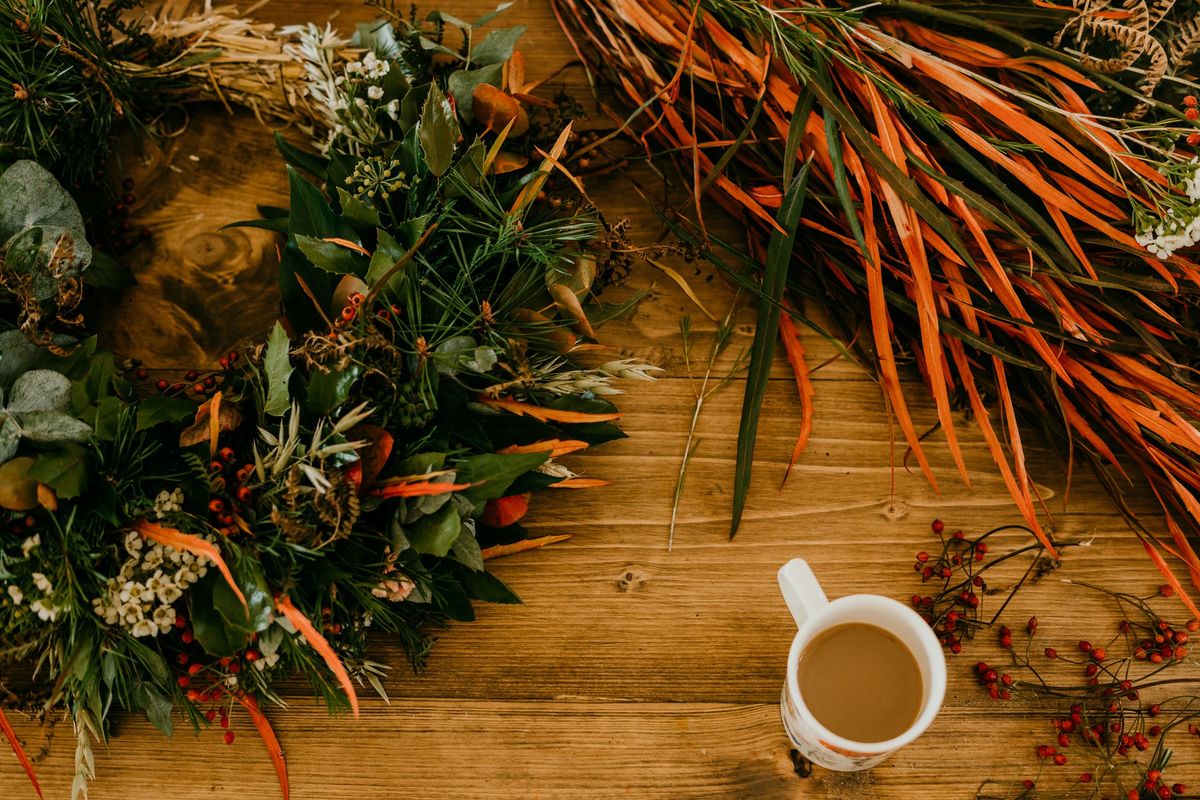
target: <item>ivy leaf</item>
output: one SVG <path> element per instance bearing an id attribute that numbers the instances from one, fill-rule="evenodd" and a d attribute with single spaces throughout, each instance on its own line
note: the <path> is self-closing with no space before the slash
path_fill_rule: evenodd
<path id="1" fill-rule="evenodd" d="M 540 465 L 547 460 L 549 454 L 546 452 L 521 454 L 481 454 L 460 460 L 456 465 L 457 473 L 456 480 L 460 483 L 481 483 L 464 491 L 459 494 L 479 507 L 483 501 L 502 496 L 516 478 Z"/>
<path id="2" fill-rule="evenodd" d="M 268 393 L 264 411 L 269 416 L 282 416 L 290 406 L 290 396 L 288 390 L 288 385 L 293 369 L 290 360 L 290 339 L 281 325 L 277 320 L 268 340 L 264 363 L 264 368 L 268 384 Z"/>
<path id="3" fill-rule="evenodd" d="M 173 708 L 172 700 L 148 683 L 140 682 L 134 688 L 132 698 L 135 704 L 145 712 L 148 720 L 159 730 L 167 736 L 171 736 L 173 732 L 173 726 L 171 715 Z"/>
<path id="4" fill-rule="evenodd" d="M 89 476 L 87 450 L 81 445 L 72 443 L 55 450 L 39 454 L 27 474 L 31 477 L 53 488 L 59 497 L 68 499 L 80 496 L 87 487 Z"/>
<path id="5" fill-rule="evenodd" d="M 487 65 L 499 65 L 511 58 L 517 42 L 526 31 L 526 26 L 520 25 L 512 27 L 489 32 L 485 38 L 471 50 L 470 56 L 472 63 Z"/>
<path id="6" fill-rule="evenodd" d="M 381 223 L 378 211 L 372 206 L 360 199 L 348 193 L 345 189 L 338 187 L 337 191 L 342 212 L 343 218 L 353 223 L 357 223 L 369 229 L 377 228 Z"/>
<path id="7" fill-rule="evenodd" d="M 173 397 L 162 395 L 154 395 L 140 401 L 137 412 L 136 431 L 144 431 L 159 424 L 168 422 L 174 423 L 196 412 L 196 404 L 181 397 Z"/>
<path id="8" fill-rule="evenodd" d="M 24 373 L 14 382 L 8 399 L 7 408 L 9 412 L 49 411 L 64 411 L 68 406 L 71 389 L 71 381 L 60 373 L 51 370 L 35 369 Z"/>
<path id="9" fill-rule="evenodd" d="M 446 504 L 438 511 L 430 515 L 424 516 L 407 528 L 405 532 L 412 548 L 419 553 L 443 557 L 448 554 L 464 528 L 458 510 L 451 504 Z"/>
<path id="10" fill-rule="evenodd" d="M 440 177 L 446 173 L 451 165 L 454 151 L 460 132 L 459 126 L 454 110 L 440 88 L 435 83 L 430 86 L 422 112 L 418 130 L 418 138 L 426 163 L 433 174 Z"/>

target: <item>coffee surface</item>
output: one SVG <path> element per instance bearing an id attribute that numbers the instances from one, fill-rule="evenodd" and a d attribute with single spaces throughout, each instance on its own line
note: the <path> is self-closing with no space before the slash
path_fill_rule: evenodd
<path id="1" fill-rule="evenodd" d="M 830 628 L 813 639 L 802 652 L 797 670 L 801 697 L 817 721 L 830 731 L 852 741 L 870 743 L 885 741 L 901 734 L 913 724 L 923 703 L 923 680 L 916 659 L 905 645 L 885 629 L 870 624 L 848 623 Z"/>

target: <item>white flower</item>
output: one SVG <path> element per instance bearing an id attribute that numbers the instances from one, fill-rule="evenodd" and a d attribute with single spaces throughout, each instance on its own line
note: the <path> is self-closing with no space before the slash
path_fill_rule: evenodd
<path id="1" fill-rule="evenodd" d="M 159 600 L 166 604 L 171 604 L 178 600 L 182 595 L 182 591 L 177 585 L 164 582 L 163 587 L 157 592 Z"/>
<path id="2" fill-rule="evenodd" d="M 44 594 L 50 594 L 53 590 L 53 586 L 50 580 L 42 573 L 38 572 L 34 572 L 31 576 L 34 582 L 35 587 Z"/>
<path id="3" fill-rule="evenodd" d="M 22 558 L 28 558 L 31 551 L 35 548 L 39 546 L 41 542 L 39 533 L 25 539 L 21 544 Z"/>
<path id="4" fill-rule="evenodd" d="M 175 622 L 177 614 L 174 608 L 168 605 L 162 605 L 155 609 L 152 618 L 157 625 L 160 633 L 165 633 L 172 627 Z"/>
<path id="5" fill-rule="evenodd" d="M 146 619 L 142 619 L 132 626 L 130 633 L 134 636 L 139 638 L 151 636 L 155 635 L 158 630 L 157 626 L 151 621 Z"/>
<path id="6" fill-rule="evenodd" d="M 124 542 L 127 552 L 131 554 L 137 554 L 141 552 L 144 542 L 140 534 L 134 531 L 130 531 L 126 536 Z"/>
<path id="7" fill-rule="evenodd" d="M 400 104 L 399 99 L 395 99 L 386 104 L 386 110 L 389 117 L 394 120 L 398 120 L 398 115 Z"/>
<path id="8" fill-rule="evenodd" d="M 19 605 L 23 602 L 24 596 L 20 587 L 14 584 L 10 584 L 7 588 L 7 592 L 15 605 Z"/>
<path id="9" fill-rule="evenodd" d="M 257 670 L 262 671 L 273 666 L 278 662 L 280 657 L 278 653 L 274 653 L 266 654 L 254 662 L 254 666 Z"/>
<path id="10" fill-rule="evenodd" d="M 378 86 L 370 86 L 367 90 L 367 94 L 370 99 L 379 100 L 384 96 L 384 91 L 382 87 Z"/>
<path id="11" fill-rule="evenodd" d="M 41 621 L 54 621 L 59 613 L 59 609 L 49 604 L 42 599 L 36 599 L 30 605 L 30 609 L 35 612 Z"/>

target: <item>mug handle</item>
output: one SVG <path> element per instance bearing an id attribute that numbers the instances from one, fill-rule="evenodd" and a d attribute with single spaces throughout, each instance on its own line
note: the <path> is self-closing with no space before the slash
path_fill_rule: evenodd
<path id="1" fill-rule="evenodd" d="M 813 613 L 829 602 L 813 572 L 806 561 L 796 558 L 783 565 L 778 572 L 778 581 L 785 601 L 798 627 L 802 626 Z"/>

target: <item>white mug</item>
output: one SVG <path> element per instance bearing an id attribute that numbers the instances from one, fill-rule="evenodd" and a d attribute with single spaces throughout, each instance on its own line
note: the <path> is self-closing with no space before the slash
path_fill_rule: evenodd
<path id="1" fill-rule="evenodd" d="M 798 628 L 789 653 L 787 673 L 781 697 L 781 714 L 785 728 L 796 749 L 812 763 L 837 771 L 855 771 L 868 769 L 882 762 L 897 750 L 918 738 L 933 721 L 943 701 L 946 685 L 946 666 L 943 651 L 929 624 L 905 604 L 880 595 L 858 594 L 828 600 L 808 564 L 800 559 L 793 559 L 779 570 L 778 579 L 785 600 Z M 799 687 L 798 670 L 801 653 L 815 637 L 834 626 L 847 623 L 869 624 L 887 631 L 909 649 L 920 669 L 923 685 L 923 700 L 917 718 L 907 730 L 892 739 L 875 743 L 856 742 L 834 734 L 818 722 L 805 704 Z"/>

